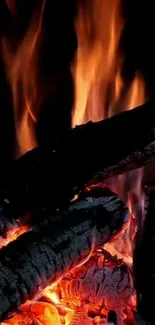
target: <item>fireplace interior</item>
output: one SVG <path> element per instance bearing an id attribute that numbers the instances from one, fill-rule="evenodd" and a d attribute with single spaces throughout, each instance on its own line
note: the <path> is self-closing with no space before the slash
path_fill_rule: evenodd
<path id="1" fill-rule="evenodd" d="M 155 199 L 155 112 L 154 89 L 155 79 L 154 18 L 153 1 L 135 0 L 30 0 L 0 0 L 0 107 L 0 141 L 1 158 L 0 163 L 0 325 L 90 325 L 105 324 L 109 310 L 116 310 L 118 325 L 155 325 L 154 307 L 155 277 L 153 256 L 155 239 L 154 227 Z"/>

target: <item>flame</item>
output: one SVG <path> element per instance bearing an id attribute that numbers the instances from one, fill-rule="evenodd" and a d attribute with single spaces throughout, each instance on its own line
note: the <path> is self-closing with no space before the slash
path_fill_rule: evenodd
<path id="1" fill-rule="evenodd" d="M 44 296 L 51 300 L 51 302 L 52 302 L 56 305 L 60 304 L 60 300 L 58 294 L 55 292 L 53 291 L 52 293 L 50 290 L 46 290 L 44 294 Z"/>
<path id="2" fill-rule="evenodd" d="M 72 126 L 88 122 L 89 120 L 96 121 L 106 118 L 126 109 L 133 109 L 134 107 L 144 103 L 145 99 L 145 86 L 143 78 L 137 70 L 132 81 L 127 86 L 123 79 L 122 74 L 122 70 L 124 58 L 119 54 L 119 44 L 122 32 L 125 25 L 125 21 L 121 13 L 121 0 L 87 0 L 85 1 L 79 0 L 77 16 L 75 22 L 75 28 L 77 35 L 78 46 L 74 60 L 71 67 L 75 88 L 75 101 L 72 114 Z M 32 148 L 36 145 L 35 132 L 35 125 L 37 118 L 37 112 L 43 96 L 37 83 L 38 71 L 38 50 L 42 37 L 42 23 L 45 1 L 41 0 L 40 9 L 35 14 L 27 32 L 23 40 L 16 49 L 12 49 L 11 45 L 7 37 L 3 37 L 3 55 L 5 59 L 5 64 L 8 77 L 12 90 L 17 140 L 17 156 Z M 124 259 L 124 262 L 131 266 L 132 264 L 132 254 L 136 227 L 140 225 L 143 219 L 142 215 L 144 199 L 141 187 L 141 182 L 143 174 L 143 169 L 128 173 L 109 180 L 109 184 L 129 206 L 131 215 L 128 225 L 122 234 L 104 247 L 112 254 Z M 72 302 L 71 308 L 61 305 L 61 300 L 52 284 L 52 287 L 48 286 L 41 294 L 48 299 L 49 303 L 34 301 L 30 301 L 20 308 L 22 315 L 15 313 L 13 323 L 10 318 L 6 324 L 17 324 L 28 314 L 32 321 L 32 314 L 40 325 L 47 325 L 49 324 L 58 325 L 62 323 L 66 325 L 71 324 L 77 306 Z M 80 269 L 90 258 L 94 249 L 94 244 L 85 261 L 77 266 Z"/>
<path id="3" fill-rule="evenodd" d="M 7 233 L 5 238 L 1 237 L 0 238 L 0 249 L 5 246 L 6 246 L 11 242 L 15 240 L 21 235 L 27 231 L 28 231 L 29 227 L 27 226 L 20 226 L 9 230 Z"/>
<path id="4" fill-rule="evenodd" d="M 49 301 L 57 307 L 61 316 L 64 316 L 64 323 L 65 325 L 69 325 L 75 313 L 75 309 L 74 308 L 70 308 L 68 307 L 64 304 L 62 304 L 61 300 L 57 291 L 56 292 L 57 288 L 56 286 L 53 290 L 54 291 L 46 290 L 45 289 L 44 295 Z"/>
<path id="5" fill-rule="evenodd" d="M 42 94 L 39 83 L 37 82 L 38 78 L 38 64 L 39 56 L 38 56 L 42 38 L 42 22 L 44 9 L 46 0 L 41 0 L 39 9 L 36 10 L 26 34 L 20 44 L 15 45 L 7 36 L 3 37 L 2 42 L 2 50 L 6 71 L 12 92 L 14 112 L 14 117 L 16 133 L 16 142 L 17 146 L 15 155 L 17 157 L 36 146 L 35 130 L 35 126 L 37 118 L 37 111 L 42 99 Z M 15 3 L 13 2 L 7 1 L 10 11 L 15 10 Z"/>
<path id="6" fill-rule="evenodd" d="M 137 72 L 133 81 L 128 85 L 127 90 L 121 74 L 123 59 L 119 54 L 118 48 L 121 35 L 125 22 L 121 14 L 121 0 L 110 0 L 106 1 L 100 0 L 92 0 L 90 1 L 86 1 L 84 5 L 80 0 L 79 5 L 78 14 L 75 22 L 75 26 L 78 42 L 78 46 L 75 58 L 72 64 L 72 70 L 75 86 L 75 104 L 73 109 L 72 122 L 73 126 L 84 123 L 90 120 L 97 121 L 114 114 L 125 109 L 131 109 L 141 104 L 145 101 L 145 91 L 144 82 L 142 76 Z"/>
<path id="7" fill-rule="evenodd" d="M 137 170 L 131 171 L 124 175 L 120 175 L 117 177 L 110 179 L 108 183 L 109 187 L 114 191 L 117 192 L 120 197 L 125 201 L 129 208 L 130 212 L 130 217 L 128 225 L 126 228 L 124 233 L 115 240 L 106 244 L 104 246 L 112 255 L 116 255 L 120 258 L 131 267 L 133 262 L 133 256 L 134 242 L 138 227 L 142 229 L 144 218 L 144 201 L 145 197 L 142 188 L 143 168 Z"/>
<path id="8" fill-rule="evenodd" d="M 132 82 L 126 85 L 121 73 L 124 59 L 119 52 L 119 44 L 122 32 L 125 25 L 125 21 L 121 13 L 121 0 L 111 0 L 107 1 L 99 0 L 92 0 L 91 2 L 87 1 L 83 4 L 80 0 L 75 26 L 78 42 L 78 47 L 74 62 L 72 64 L 72 70 L 75 86 L 75 104 L 73 108 L 72 121 L 72 126 L 88 122 L 89 120 L 96 121 L 109 117 L 123 110 L 128 110 L 145 103 L 145 84 L 140 72 L 136 72 Z M 138 219 L 142 220 L 142 213 L 144 202 L 144 197 L 141 188 L 141 182 L 143 174 L 143 169 L 129 173 L 111 179 L 108 184 L 125 202 L 129 204 L 131 215 L 129 223 L 127 228 L 121 236 L 105 246 L 112 254 L 124 259 L 127 264 L 132 265 L 132 257 L 134 236 L 136 231 L 136 223 Z M 133 194 L 136 199 L 136 203 L 132 201 Z M 139 207 L 137 212 L 135 205 Z"/>
<path id="9" fill-rule="evenodd" d="M 51 304 L 44 302 L 40 302 L 38 301 L 33 303 L 21 306 L 19 310 L 19 312 L 15 313 L 12 317 L 7 320 L 7 324 L 8 324 L 12 325 L 21 323 L 26 324 L 30 324 L 29 325 L 33 323 L 35 324 L 46 325 L 51 325 L 49 324 L 56 325 L 61 325 L 60 319 L 57 308 Z"/>

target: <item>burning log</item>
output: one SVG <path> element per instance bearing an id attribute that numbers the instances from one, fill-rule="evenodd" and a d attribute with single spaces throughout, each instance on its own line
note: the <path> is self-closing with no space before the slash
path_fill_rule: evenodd
<path id="1" fill-rule="evenodd" d="M 151 101 L 131 111 L 124 112 L 101 122 L 91 123 L 77 127 L 69 131 L 64 138 L 54 143 L 47 144 L 47 148 L 40 146 L 29 152 L 13 163 L 10 169 L 2 173 L 1 178 L 1 191 L 0 195 L 1 209 L 8 201 L 7 212 L 12 215 L 12 210 L 16 216 L 21 215 L 35 207 L 39 206 L 42 208 L 49 206 L 54 210 L 58 208 L 63 208 L 76 193 L 97 174 L 99 178 L 103 180 L 115 175 L 123 173 L 129 170 L 137 168 L 143 165 L 155 157 L 155 103 Z"/>
<path id="2" fill-rule="evenodd" d="M 149 197 L 149 203 L 143 229 L 143 233 L 138 235 L 142 236 L 140 241 L 137 237 L 134 258 L 134 264 L 135 282 L 135 286 L 137 293 L 137 310 L 139 314 L 142 319 L 149 322 L 153 325 L 155 324 L 154 302 L 155 284 L 155 268 L 154 259 L 150 255 L 154 252 L 155 246 L 155 190 L 151 190 Z"/>
<path id="3" fill-rule="evenodd" d="M 132 275 L 129 267 L 119 260 L 114 261 L 114 257 L 112 256 L 107 259 L 103 254 L 96 254 L 86 263 L 79 268 L 76 268 L 67 273 L 67 274 L 59 283 L 56 287 L 55 291 L 60 298 L 61 296 L 61 301 L 68 306 L 72 307 L 73 304 L 78 305 L 77 306 L 82 304 L 87 305 L 88 315 L 93 315 L 105 317 L 109 309 L 113 309 L 117 311 L 119 315 L 124 314 L 123 312 L 125 308 L 129 308 L 131 302 L 131 298 L 134 294 L 132 279 Z M 131 309 L 135 308 L 131 303 Z"/>
<path id="4" fill-rule="evenodd" d="M 0 277 L 1 281 L 0 292 L 0 319 L 2 319 L 10 312 L 17 308 L 28 299 L 31 299 L 39 293 L 43 289 L 49 285 L 53 284 L 68 271 L 80 263 L 83 263 L 90 253 L 94 249 L 108 241 L 119 232 L 127 221 L 129 216 L 128 210 L 123 203 L 118 197 L 108 190 L 104 190 L 104 196 L 96 197 L 89 197 L 85 200 L 72 203 L 67 210 L 55 218 L 55 221 L 48 222 L 34 227 L 14 241 L 1 249 L 0 254 Z"/>

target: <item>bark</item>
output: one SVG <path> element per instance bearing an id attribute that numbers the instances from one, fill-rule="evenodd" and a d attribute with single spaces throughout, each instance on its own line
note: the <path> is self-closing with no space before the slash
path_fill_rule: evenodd
<path id="1" fill-rule="evenodd" d="M 106 189 L 103 196 L 99 197 L 89 197 L 82 202 L 78 201 L 71 204 L 67 211 L 63 212 L 60 216 L 56 216 L 54 221 L 44 223 L 39 226 L 34 227 L 26 233 L 20 236 L 16 241 L 12 242 L 7 246 L 2 248 L 0 252 L 0 320 L 27 300 L 32 298 L 48 285 L 54 283 L 63 275 L 75 266 L 85 261 L 91 250 L 96 248 L 113 238 L 122 228 L 129 218 L 129 211 L 118 197 Z"/>
<path id="2" fill-rule="evenodd" d="M 113 257 L 108 257 L 111 259 L 106 260 L 103 255 L 98 256 L 96 255 L 83 265 L 68 272 L 66 276 L 61 280 L 56 289 L 57 292 L 67 306 L 74 304 L 87 304 L 88 310 L 89 315 L 103 316 L 107 314 L 107 310 L 114 309 L 121 315 L 125 308 L 129 307 L 130 303 L 130 297 L 134 294 L 134 290 L 132 284 L 132 276 L 131 272 L 125 263 L 119 264 L 119 261 L 113 262 Z"/>
<path id="3" fill-rule="evenodd" d="M 154 302 L 155 296 L 155 267 L 154 260 L 153 256 L 155 248 L 155 190 L 151 190 L 149 197 L 149 203 L 145 220 L 142 234 L 140 234 L 142 239 L 141 240 L 137 237 L 135 250 L 134 255 L 134 268 L 135 282 L 135 286 L 137 293 L 137 310 L 141 318 L 149 322 L 153 325 L 155 324 Z"/>
<path id="4" fill-rule="evenodd" d="M 108 178 L 142 166 L 148 162 L 155 158 L 155 103 L 151 101 L 133 110 L 121 113 L 101 122 L 91 123 L 77 127 L 69 131 L 63 139 L 60 139 L 54 143 L 48 143 L 46 147 L 40 146 L 29 152 L 13 163 L 9 170 L 2 172 L 1 179 L 0 205 L 2 210 L 4 204 L 8 214 L 18 216 L 36 207 L 44 208 L 48 206 L 54 210 L 65 206 L 85 185 L 93 179 L 93 182 L 104 180 Z M 8 203 L 6 208 L 6 198 Z"/>

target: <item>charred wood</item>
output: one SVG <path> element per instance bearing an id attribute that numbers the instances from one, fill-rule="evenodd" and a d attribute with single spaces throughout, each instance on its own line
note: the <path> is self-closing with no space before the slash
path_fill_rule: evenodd
<path id="1" fill-rule="evenodd" d="M 2 319 L 10 312 L 17 308 L 28 299 L 31 299 L 47 286 L 52 284 L 67 272 L 80 263 L 84 262 L 88 257 L 91 250 L 95 249 L 111 239 L 119 232 L 127 221 L 129 216 L 129 211 L 118 197 L 106 189 L 104 195 L 99 198 L 89 197 L 82 202 L 78 201 L 71 204 L 68 209 L 59 216 L 56 216 L 55 221 L 48 222 L 35 227 L 19 237 L 19 238 L 7 246 L 2 248 L 0 252 L 0 319 Z"/>
<path id="2" fill-rule="evenodd" d="M 1 180 L 0 203 L 2 208 L 7 198 L 8 203 L 7 207 L 7 214 L 21 215 L 35 207 L 39 207 L 44 208 L 48 206 L 55 210 L 55 209 L 64 207 L 83 187 L 95 177 L 96 183 L 100 179 L 104 180 L 112 176 L 140 167 L 155 158 L 155 103 L 150 101 L 142 106 L 138 107 L 133 110 L 121 113 L 104 121 L 82 125 L 70 130 L 63 139 L 60 139 L 54 143 L 48 143 L 46 147 L 40 146 L 29 152 L 13 163 L 9 170 L 1 172 Z"/>
<path id="3" fill-rule="evenodd" d="M 137 294 L 137 310 L 141 318 L 147 322 L 150 322 L 151 325 L 155 324 L 154 302 L 155 296 L 155 265 L 153 256 L 155 248 L 155 190 L 151 190 L 149 194 L 149 203 L 144 223 L 143 231 L 138 238 L 137 236 L 135 251 L 134 254 L 134 266 L 135 286 Z M 141 238 L 141 240 L 138 239 Z"/>
<path id="4" fill-rule="evenodd" d="M 135 293 L 132 284 L 132 275 L 130 269 L 124 264 L 117 264 L 113 262 L 113 257 L 107 260 L 103 254 L 98 256 L 96 255 L 91 258 L 88 262 L 78 268 L 76 268 L 67 273 L 59 283 L 55 290 L 60 297 L 62 301 L 66 306 L 79 305 L 84 304 L 88 306 L 88 313 L 91 317 L 93 311 L 96 316 L 106 316 L 108 309 L 113 309 L 117 311 L 120 315 L 123 314 L 124 309 L 128 307 L 130 303 L 131 297 Z M 131 308 L 133 307 L 131 304 Z"/>

